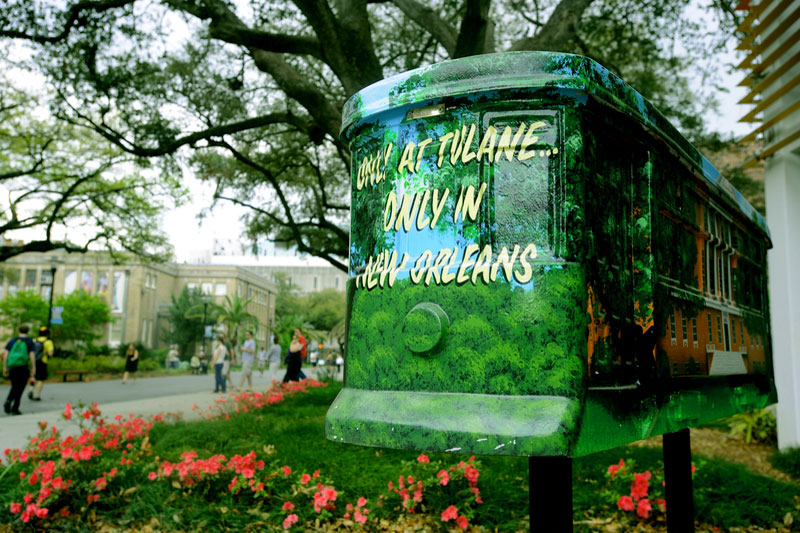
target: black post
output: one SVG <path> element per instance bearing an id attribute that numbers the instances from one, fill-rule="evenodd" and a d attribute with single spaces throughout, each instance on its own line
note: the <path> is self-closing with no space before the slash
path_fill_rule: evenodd
<path id="1" fill-rule="evenodd" d="M 52 313 L 53 302 L 54 290 L 54 278 L 57 267 L 51 266 L 51 278 L 50 287 L 49 306 L 48 313 L 47 326 L 49 329 L 51 325 Z"/>
<path id="2" fill-rule="evenodd" d="M 205 358 L 206 352 L 206 337 L 205 332 L 206 322 L 207 302 L 204 302 L 204 306 L 203 325 L 203 355 Z"/>
<path id="3" fill-rule="evenodd" d="M 572 459 L 567 457 L 529 457 L 529 496 L 530 530 L 533 533 L 571 532 L 573 523 L 572 494 Z"/>
<path id="4" fill-rule="evenodd" d="M 688 428 L 672 433 L 663 434 L 663 447 L 667 517 L 667 532 L 672 533 L 691 533 L 695 531 L 694 524 L 693 491 L 692 484 L 690 432 Z"/>

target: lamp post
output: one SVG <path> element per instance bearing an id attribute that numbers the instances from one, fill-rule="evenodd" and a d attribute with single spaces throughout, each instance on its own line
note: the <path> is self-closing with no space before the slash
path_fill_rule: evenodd
<path id="1" fill-rule="evenodd" d="M 204 304 L 203 325 L 203 354 L 205 358 L 206 352 L 206 322 L 207 310 L 208 302 L 204 300 Z"/>
<path id="2" fill-rule="evenodd" d="M 47 327 L 49 328 L 51 323 L 54 292 L 54 288 L 55 274 L 57 268 L 57 264 L 54 259 L 51 263 L 50 274 L 51 272 L 50 282 L 50 286 L 49 305 L 48 312 Z"/>

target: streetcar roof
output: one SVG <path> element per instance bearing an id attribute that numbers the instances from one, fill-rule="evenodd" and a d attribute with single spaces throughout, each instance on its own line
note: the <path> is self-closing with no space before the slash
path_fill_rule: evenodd
<path id="1" fill-rule="evenodd" d="M 698 172 L 702 174 L 713 190 L 723 197 L 769 237 L 770 233 L 765 219 L 673 125 L 644 97 L 620 78 L 592 59 L 579 55 L 549 52 L 508 52 L 475 56 L 443 62 L 401 73 L 368 86 L 351 97 L 344 106 L 341 134 L 346 138 L 353 133 L 358 125 L 374 120 L 373 116 L 390 109 L 417 104 L 426 104 L 437 99 L 498 91 L 552 89 L 572 90 L 582 92 L 634 118 L 655 136 L 663 140 Z"/>

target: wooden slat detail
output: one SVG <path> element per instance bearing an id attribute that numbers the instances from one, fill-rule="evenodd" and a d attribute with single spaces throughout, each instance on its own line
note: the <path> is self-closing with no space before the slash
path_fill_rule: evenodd
<path id="1" fill-rule="evenodd" d="M 755 140 L 757 135 L 765 131 L 779 122 L 796 111 L 800 109 L 800 100 L 799 100 L 788 107 L 772 118 L 768 121 L 764 123 L 755 130 L 740 140 L 738 144 L 743 145 Z"/>
<path id="2" fill-rule="evenodd" d="M 773 144 L 768 147 L 762 152 L 757 156 L 758 159 L 763 160 L 772 155 L 779 150 L 800 138 L 800 129 L 795 131 L 795 132 L 781 140 Z"/>
<path id="3" fill-rule="evenodd" d="M 763 20 L 759 21 L 758 25 L 750 30 L 747 37 L 741 41 L 737 47 L 738 50 L 753 48 L 749 45 L 754 41 L 754 39 L 767 29 L 770 25 L 792 5 L 793 0 L 783 0 L 780 4 L 770 11 L 770 12 Z"/>
<path id="4" fill-rule="evenodd" d="M 773 52 L 766 58 L 763 58 L 761 63 L 754 65 L 747 64 L 754 59 L 758 54 L 754 55 L 752 54 L 736 68 L 750 68 L 753 74 L 758 74 L 762 72 L 772 64 L 795 44 L 800 40 L 800 27 L 793 35 L 785 39 L 783 43 Z"/>
<path id="5" fill-rule="evenodd" d="M 754 122 L 756 115 L 768 107 L 795 87 L 800 86 L 800 74 L 798 74 L 783 86 L 768 97 L 762 100 L 746 115 L 739 121 L 743 122 Z"/>
<path id="6" fill-rule="evenodd" d="M 774 83 L 778 78 L 784 74 L 794 66 L 800 62 L 800 50 L 797 53 L 785 62 L 782 65 L 754 87 L 748 95 L 738 102 L 740 104 L 749 104 L 754 102 L 756 95 L 760 94 L 768 87 Z"/>

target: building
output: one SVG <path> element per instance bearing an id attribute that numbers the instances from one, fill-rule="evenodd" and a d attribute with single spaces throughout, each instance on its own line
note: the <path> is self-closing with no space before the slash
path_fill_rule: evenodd
<path id="1" fill-rule="evenodd" d="M 200 265 L 165 263 L 147 263 L 136 257 L 128 257 L 125 264 L 115 264 L 110 254 L 103 252 L 90 252 L 83 254 L 73 254 L 57 251 L 46 253 L 27 253 L 5 261 L 0 272 L 0 299 L 19 290 L 34 290 L 47 299 L 52 288 L 55 296 L 79 290 L 102 296 L 110 304 L 113 321 L 107 325 L 100 343 L 114 345 L 131 342 L 140 342 L 149 348 L 163 347 L 160 332 L 168 329 L 167 311 L 174 297 L 178 297 L 184 287 L 200 289 L 214 303 L 222 305 L 226 297 L 236 295 L 251 300 L 246 310 L 256 316 L 259 324 L 255 337 L 258 342 L 267 342 L 269 328 L 275 323 L 276 286 L 262 276 L 248 269 L 233 265 Z M 51 272 L 55 273 L 51 283 Z"/>
<path id="2" fill-rule="evenodd" d="M 234 256 L 214 256 L 210 259 L 210 265 L 234 265 L 251 271 L 267 279 L 274 280 L 276 275 L 280 273 L 285 276 L 288 281 L 295 285 L 301 294 L 306 294 L 326 289 L 345 291 L 348 274 L 336 268 L 323 259 L 316 257 L 302 257 L 287 255 L 263 256 L 244 255 Z"/>

